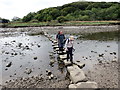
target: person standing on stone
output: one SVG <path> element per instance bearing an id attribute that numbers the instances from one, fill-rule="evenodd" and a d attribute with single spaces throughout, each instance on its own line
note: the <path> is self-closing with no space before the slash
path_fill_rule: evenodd
<path id="1" fill-rule="evenodd" d="M 58 31 L 58 34 L 56 35 L 56 39 L 58 42 L 58 38 L 60 34 L 60 31 Z"/>
<path id="2" fill-rule="evenodd" d="M 60 51 L 62 51 L 63 50 L 65 37 L 62 31 L 60 31 L 58 35 L 56 37 L 58 41 L 58 46 Z"/>
<path id="3" fill-rule="evenodd" d="M 72 53 L 74 49 L 73 47 L 74 37 L 75 36 L 71 36 L 66 40 L 65 45 L 64 47 L 66 52 L 67 52 L 67 62 L 70 58 L 71 63 L 73 63 L 73 53 Z"/>

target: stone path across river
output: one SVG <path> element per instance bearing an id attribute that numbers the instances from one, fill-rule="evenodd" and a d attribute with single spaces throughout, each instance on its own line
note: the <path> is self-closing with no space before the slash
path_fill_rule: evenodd
<path id="1" fill-rule="evenodd" d="M 77 61 L 72 64 L 71 63 L 71 62 L 66 60 L 67 56 L 66 51 L 61 52 L 60 50 L 59 52 L 59 49 L 57 41 L 48 34 L 45 32 L 44 31 L 44 35 L 52 42 L 52 44 L 54 51 L 56 51 L 59 56 L 59 59 L 64 62 L 64 63 L 69 74 L 69 77 L 72 83 L 69 85 L 69 88 L 98 88 L 98 86 L 96 82 L 91 81 L 87 81 L 86 78 L 86 77 L 83 70 L 82 69 L 85 65 L 85 64 L 81 62 L 77 62 Z"/>

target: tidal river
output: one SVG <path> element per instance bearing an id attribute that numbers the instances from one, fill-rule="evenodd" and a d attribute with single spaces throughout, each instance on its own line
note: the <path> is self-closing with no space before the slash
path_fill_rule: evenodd
<path id="1" fill-rule="evenodd" d="M 0 70 L 1 68 L 0 75 L 0 84 L 5 84 L 6 82 L 7 81 L 22 77 L 27 77 L 34 76 L 40 74 L 46 75 L 46 69 L 49 70 L 51 70 L 56 77 L 61 79 L 65 78 L 66 74 L 66 70 L 63 66 L 58 63 L 57 58 L 57 54 L 55 53 L 53 54 L 53 58 L 50 57 L 50 54 L 54 52 L 52 48 L 52 43 L 43 35 L 31 35 L 27 34 L 28 32 L 31 33 L 32 31 L 43 30 L 47 31 L 49 32 L 48 33 L 53 35 L 53 38 L 55 38 L 56 32 L 57 31 L 53 32 L 56 29 L 55 27 L 53 31 L 50 32 L 49 30 L 53 30 L 50 28 L 21 28 L 17 29 L 13 28 L 5 28 L 7 29 L 0 28 Z M 86 64 L 86 66 L 83 70 L 85 71 L 93 69 L 94 71 L 94 65 L 100 62 L 106 62 L 111 61 L 114 59 L 118 59 L 118 42 L 113 40 L 109 41 L 92 40 L 78 39 L 78 36 L 74 36 L 76 37 L 74 44 L 75 51 L 74 52 L 74 61 L 78 61 L 78 60 Z M 50 66 L 49 64 L 51 59 L 55 59 L 56 63 L 55 61 L 54 66 Z M 57 29 L 66 30 L 67 30 L 67 34 L 65 34 L 67 38 L 69 36 L 68 31 L 68 29 L 64 28 L 58 28 Z M 30 70 L 29 74 L 25 72 L 27 71 L 25 70 Z M 72 34 L 72 32 L 70 31 L 71 33 L 69 34 Z"/>

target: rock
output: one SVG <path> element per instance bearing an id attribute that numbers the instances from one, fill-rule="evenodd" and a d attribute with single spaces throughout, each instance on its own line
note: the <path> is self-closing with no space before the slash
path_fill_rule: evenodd
<path id="1" fill-rule="evenodd" d="M 49 76 L 53 73 L 49 70 L 46 71 L 48 76 Z"/>
<path id="2" fill-rule="evenodd" d="M 71 66 L 67 67 L 68 72 L 70 73 L 70 79 L 71 79 L 73 83 L 78 83 L 76 82 L 84 81 L 86 78 L 84 72 L 76 65 Z"/>
<path id="3" fill-rule="evenodd" d="M 71 62 L 66 60 L 64 60 L 65 67 L 66 66 L 71 65 Z"/>
<path id="4" fill-rule="evenodd" d="M 117 59 L 113 59 L 112 62 L 117 62 Z"/>
<path id="5" fill-rule="evenodd" d="M 33 73 L 32 72 L 32 69 L 29 69 L 27 67 L 24 73 L 29 74 Z"/>
<path id="6" fill-rule="evenodd" d="M 53 46 L 53 49 L 59 48 L 58 45 L 54 45 L 56 46 Z"/>
<path id="7" fill-rule="evenodd" d="M 66 51 L 58 51 L 57 54 L 62 55 L 67 54 Z"/>
<path id="8" fill-rule="evenodd" d="M 37 60 L 37 57 L 34 57 L 34 60 Z"/>
<path id="9" fill-rule="evenodd" d="M 108 44 L 107 47 L 110 47 Z"/>
<path id="10" fill-rule="evenodd" d="M 104 54 L 99 54 L 99 57 L 103 57 Z"/>
<path id="11" fill-rule="evenodd" d="M 80 68 L 81 68 L 85 67 L 85 63 L 77 62 L 77 61 L 73 63 L 78 66 Z"/>
<path id="12" fill-rule="evenodd" d="M 54 64 L 55 62 L 55 60 L 50 60 L 50 65 Z"/>
<path id="13" fill-rule="evenodd" d="M 9 62 L 6 66 L 6 67 L 10 67 L 12 64 L 12 62 Z"/>
<path id="14" fill-rule="evenodd" d="M 70 83 L 69 88 L 77 88 L 76 84 L 71 84 Z"/>
<path id="15" fill-rule="evenodd" d="M 76 84 L 77 86 L 77 88 L 98 88 L 98 86 L 96 82 L 86 81 L 88 82 L 81 82 Z"/>
<path id="16" fill-rule="evenodd" d="M 63 55 L 59 55 L 60 59 L 64 59 L 62 60 L 67 59 L 67 54 Z"/>
<path id="17" fill-rule="evenodd" d="M 37 44 L 38 48 L 41 47 L 41 46 Z"/>
<path id="18" fill-rule="evenodd" d="M 69 88 L 98 88 L 98 86 L 96 82 L 86 81 L 88 82 L 80 82 L 76 84 L 71 84 L 70 83 Z"/>
<path id="19" fill-rule="evenodd" d="M 51 77 L 52 80 L 54 77 L 54 75 L 53 74 L 50 75 Z"/>
<path id="20" fill-rule="evenodd" d="M 21 47 L 22 45 L 22 43 L 20 43 L 19 42 L 18 47 Z"/>
<path id="21" fill-rule="evenodd" d="M 116 55 L 116 52 L 113 52 L 114 55 Z"/>
<path id="22" fill-rule="evenodd" d="M 102 63 L 101 59 L 100 61 L 99 59 L 99 63 Z"/>

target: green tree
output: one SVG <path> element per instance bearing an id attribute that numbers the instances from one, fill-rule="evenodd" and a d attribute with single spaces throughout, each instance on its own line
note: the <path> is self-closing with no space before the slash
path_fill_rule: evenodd
<path id="1" fill-rule="evenodd" d="M 61 16 L 57 18 L 57 21 L 60 23 L 62 23 L 68 20 L 63 16 Z"/>
<path id="2" fill-rule="evenodd" d="M 28 15 L 27 13 L 27 16 L 24 16 L 22 20 L 24 22 L 28 22 L 32 20 L 34 18 L 35 14 L 34 12 L 32 13 L 31 11 Z"/>

